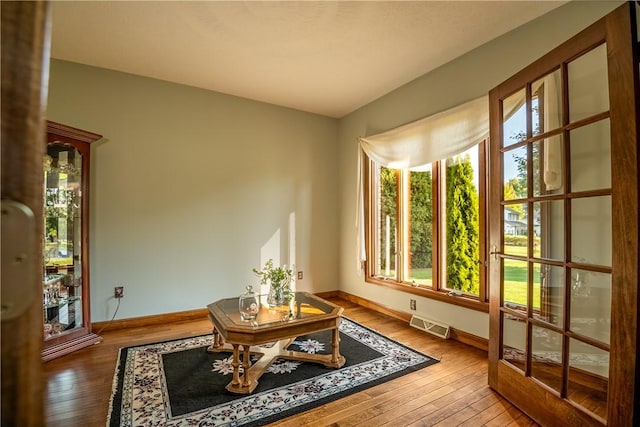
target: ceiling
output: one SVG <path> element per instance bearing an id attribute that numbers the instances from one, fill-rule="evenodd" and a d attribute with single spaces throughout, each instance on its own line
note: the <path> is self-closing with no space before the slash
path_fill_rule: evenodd
<path id="1" fill-rule="evenodd" d="M 337 2 L 321 1 L 250 2 L 238 1 L 53 1 L 52 57 L 65 60 L 183 84 L 337 118 L 345 115 L 437 67 L 563 4 L 555 1 L 376 1 Z"/>

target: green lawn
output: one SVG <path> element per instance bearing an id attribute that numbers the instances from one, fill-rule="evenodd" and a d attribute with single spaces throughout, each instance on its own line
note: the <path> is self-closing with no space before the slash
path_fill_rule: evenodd
<path id="1" fill-rule="evenodd" d="M 504 265 L 504 293 L 505 301 L 522 305 L 526 305 L 527 301 L 527 263 L 522 261 L 509 260 L 505 260 Z M 415 280 L 415 282 L 426 285 L 431 285 L 432 281 L 432 268 L 416 269 L 411 269 L 409 281 Z M 533 293 L 533 303 L 534 307 L 540 307 L 539 265 L 536 264 L 534 274 Z M 528 248 L 519 246 L 505 246 L 505 253 L 512 255 L 517 255 L 526 256 Z M 395 270 L 391 275 L 395 275 Z"/>
<path id="2" fill-rule="evenodd" d="M 416 268 L 410 270 L 410 276 L 409 280 L 414 281 L 420 284 L 427 285 L 432 285 L 432 268 L 424 268 L 420 269 Z"/>
<path id="3" fill-rule="evenodd" d="M 527 263 L 522 261 L 508 260 L 504 260 L 504 300 L 510 302 L 523 305 L 527 304 Z M 539 271 L 539 265 L 535 265 L 533 287 L 533 307 L 540 307 L 540 294 Z M 511 246 L 505 246 L 505 254 L 526 256 L 527 252 L 527 247 Z"/>

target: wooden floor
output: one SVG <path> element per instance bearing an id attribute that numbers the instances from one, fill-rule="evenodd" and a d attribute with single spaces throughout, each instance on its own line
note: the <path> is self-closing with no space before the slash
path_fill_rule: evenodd
<path id="1" fill-rule="evenodd" d="M 411 327 L 406 323 L 341 299 L 330 299 L 345 308 L 343 315 L 440 360 L 437 364 L 273 424 L 285 427 L 314 426 L 360 426 L 364 427 L 383 426 L 536 426 L 534 422 L 487 387 L 487 353 L 450 340 L 442 340 Z M 210 332 L 211 327 L 207 318 L 200 321 L 177 322 L 167 325 L 105 331 L 101 334 L 104 342 L 51 361 L 44 363 L 44 397 L 46 425 L 50 427 L 82 427 L 105 426 L 117 355 L 120 347 L 199 335 Z"/>

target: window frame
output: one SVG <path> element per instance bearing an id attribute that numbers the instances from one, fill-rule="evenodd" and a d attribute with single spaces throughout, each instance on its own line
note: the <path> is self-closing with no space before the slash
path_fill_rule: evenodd
<path id="1" fill-rule="evenodd" d="M 396 240 L 396 250 L 396 278 L 391 278 L 375 275 L 375 259 L 378 232 L 376 228 L 376 216 L 378 212 L 376 201 L 377 186 L 379 183 L 376 171 L 379 165 L 365 154 L 364 173 L 365 242 L 366 260 L 364 264 L 365 282 L 386 287 L 414 295 L 420 296 L 483 312 L 489 312 L 489 293 L 487 275 L 487 248 L 486 227 L 487 221 L 488 139 L 478 143 L 478 165 L 479 241 L 479 295 L 453 292 L 444 286 L 446 273 L 446 253 L 442 253 L 443 246 L 442 240 L 446 235 L 446 225 L 443 220 L 445 194 L 443 194 L 443 170 L 446 166 L 446 159 L 440 160 L 431 164 L 432 182 L 432 204 L 434 211 L 432 215 L 432 286 L 415 284 L 403 279 L 408 249 L 401 246 L 404 240 L 409 247 L 409 242 L 405 235 L 409 232 L 408 221 L 410 203 L 407 188 L 408 171 L 398 170 L 397 189 L 397 235 L 403 237 Z"/>

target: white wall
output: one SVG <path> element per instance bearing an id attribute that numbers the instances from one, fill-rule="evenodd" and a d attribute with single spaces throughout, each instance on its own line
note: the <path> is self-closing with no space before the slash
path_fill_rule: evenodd
<path id="1" fill-rule="evenodd" d="M 125 295 L 118 312 L 117 319 L 203 308 L 213 300 L 240 295 L 248 283 L 259 284 L 251 270 L 271 258 L 283 264 L 295 261 L 305 278 L 297 283 L 298 289 L 319 292 L 337 289 L 337 120 L 185 86 L 62 61 L 52 60 L 50 76 L 48 119 L 104 135 L 104 139 L 92 145 L 90 212 L 91 316 L 93 322 L 109 320 L 115 311 L 114 285 L 124 284 Z"/>
<path id="2" fill-rule="evenodd" d="M 430 115 L 484 95 L 507 78 L 618 6 L 621 2 L 571 2 L 528 24 L 492 41 L 371 103 L 342 119 L 339 124 L 340 220 L 340 286 L 344 291 L 379 303 L 392 309 L 409 312 L 409 299 L 415 296 L 381 286 L 365 283 L 363 276 L 358 275 L 356 267 L 355 212 L 357 149 L 356 137 L 374 134 Z M 424 298 L 418 298 L 416 313 L 437 320 L 450 324 L 456 328 L 483 337 L 488 338 L 488 318 L 487 314 Z"/>

